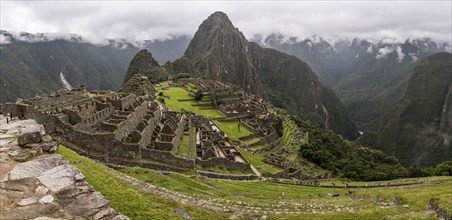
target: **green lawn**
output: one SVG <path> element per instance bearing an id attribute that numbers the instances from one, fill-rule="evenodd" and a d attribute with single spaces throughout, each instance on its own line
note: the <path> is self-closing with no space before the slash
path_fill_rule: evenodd
<path id="1" fill-rule="evenodd" d="M 187 158 L 194 159 L 196 156 L 196 128 L 193 126 L 192 126 L 190 131 L 191 131 L 190 135 L 190 139 L 188 147 L 189 147 L 188 152 Z"/>
<path id="2" fill-rule="evenodd" d="M 182 174 L 175 173 L 163 174 L 158 174 L 153 170 L 148 169 L 144 168 L 135 167 L 131 168 L 122 168 L 118 169 L 118 171 L 144 181 L 149 181 L 156 185 L 172 190 L 180 192 L 203 196 L 215 195 L 216 196 L 225 197 L 229 195 L 213 188 L 209 187 L 203 183 L 195 177 L 190 178 Z"/>
<path id="3" fill-rule="evenodd" d="M 189 136 L 186 134 L 184 134 L 179 144 L 178 148 L 177 155 L 180 156 L 188 158 L 188 144 Z"/>
<path id="4" fill-rule="evenodd" d="M 263 172 L 268 172 L 273 174 L 284 171 L 284 170 L 280 168 L 270 164 L 265 163 L 262 161 L 263 157 L 262 155 L 258 154 L 253 154 L 242 148 L 238 147 L 237 146 L 238 149 L 241 153 L 256 169 L 262 173 Z"/>
<path id="5" fill-rule="evenodd" d="M 60 145 L 57 153 L 61 154 L 67 160 L 78 168 L 85 176 L 87 182 L 103 195 L 110 203 L 111 207 L 132 219 L 183 219 L 182 215 L 174 211 L 174 208 L 180 208 L 187 211 L 194 219 L 204 218 L 207 216 L 212 216 L 212 218 L 223 219 L 228 218 L 226 214 L 212 212 L 189 205 L 182 205 L 176 201 L 160 197 L 148 192 L 142 190 L 114 176 L 117 171 L 97 163 L 88 158 L 79 155 L 73 151 L 65 147 Z"/>
<path id="6" fill-rule="evenodd" d="M 230 122 L 223 122 L 216 120 L 214 120 L 214 123 L 228 136 L 230 140 L 239 141 L 239 138 L 242 137 L 247 136 L 251 134 L 254 134 L 249 129 L 242 125 L 240 125 L 240 131 L 238 126 L 239 124 L 239 122 L 238 121 Z"/>
<path id="7" fill-rule="evenodd" d="M 171 110 L 176 111 L 177 109 L 179 112 L 182 108 L 188 111 L 191 111 L 199 115 L 203 115 L 210 118 L 217 118 L 222 117 L 224 116 L 215 109 L 201 109 L 197 106 L 193 106 L 193 104 L 197 104 L 198 103 L 193 100 L 194 101 L 183 101 L 179 102 L 178 99 L 193 99 L 193 97 L 189 96 L 189 92 L 185 89 L 180 87 L 170 87 L 169 89 L 165 90 L 158 90 L 162 92 L 163 92 L 165 103 Z"/>
<path id="8" fill-rule="evenodd" d="M 322 188 L 316 187 L 312 187 L 289 185 L 264 181 L 226 181 L 211 179 L 206 179 L 207 182 L 219 188 L 227 190 L 235 193 L 270 199 L 301 199 L 310 198 L 309 194 L 317 195 L 320 194 L 337 193 L 341 193 L 347 191 L 347 189 Z M 284 193 L 284 196 L 281 194 Z"/>
<path id="9" fill-rule="evenodd" d="M 261 140 L 260 138 L 256 137 L 257 138 L 253 138 L 242 141 L 244 143 L 248 145 L 250 145 L 256 143 Z"/>

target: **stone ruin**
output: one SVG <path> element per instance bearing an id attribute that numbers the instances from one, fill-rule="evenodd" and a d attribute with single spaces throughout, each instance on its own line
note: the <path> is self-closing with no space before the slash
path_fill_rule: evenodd
<path id="1" fill-rule="evenodd" d="M 75 89 L 71 91 L 60 91 L 53 94 L 19 101 L 15 103 L 0 104 L 0 113 L 23 119 L 34 119 L 45 127 L 46 131 L 62 144 L 70 148 L 78 153 L 111 165 L 138 166 L 147 168 L 163 170 L 181 171 L 194 170 L 196 161 L 204 167 L 218 166 L 226 169 L 245 170 L 250 167 L 248 162 L 218 128 L 208 119 L 185 112 L 181 113 L 167 110 L 166 106 L 149 96 L 142 96 L 104 91 L 87 92 L 83 89 Z M 195 159 L 189 159 L 177 156 L 178 147 L 184 133 L 191 125 L 197 129 L 197 149 L 199 153 Z"/>
<path id="2" fill-rule="evenodd" d="M 250 164 L 223 132 L 209 119 L 203 116 L 191 116 L 190 119 L 191 125 L 196 128 L 196 163 L 204 167 L 218 167 L 229 170 L 240 170 L 242 171 L 250 169 Z"/>
<path id="3" fill-rule="evenodd" d="M 216 119 L 222 121 L 239 121 L 241 125 L 251 130 L 253 134 L 240 138 L 241 141 L 245 141 L 258 138 L 260 140 L 249 145 L 241 144 L 244 148 L 252 153 L 259 153 L 264 155 L 263 162 L 282 168 L 284 172 L 277 175 L 277 177 L 288 178 L 304 178 L 300 168 L 306 165 L 306 161 L 290 160 L 286 155 L 292 153 L 282 142 L 279 136 L 271 125 L 271 122 L 277 120 L 276 116 L 268 111 L 269 104 L 262 99 L 254 95 L 246 94 L 235 86 L 216 81 L 190 78 L 186 79 L 178 79 L 175 84 L 179 86 L 187 89 L 192 92 L 196 89 L 201 90 L 211 103 L 207 105 L 202 101 L 199 102 L 200 109 L 209 106 L 215 107 L 225 117 Z M 260 145 L 267 145 L 261 149 L 253 148 Z M 303 141 L 301 137 L 299 141 Z"/>
<path id="4" fill-rule="evenodd" d="M 1 113 L 19 117 L 35 119 L 45 127 L 46 131 L 63 144 L 79 153 L 109 164 L 132 166 L 139 166 L 156 169 L 181 171 L 194 169 L 194 161 L 184 158 L 175 155 L 184 129 L 184 120 L 183 115 L 163 110 L 162 104 L 148 97 L 137 97 L 136 95 L 97 91 L 88 93 L 80 90 L 60 91 L 55 94 L 24 100 L 17 103 L 7 103 L 0 106 Z"/>

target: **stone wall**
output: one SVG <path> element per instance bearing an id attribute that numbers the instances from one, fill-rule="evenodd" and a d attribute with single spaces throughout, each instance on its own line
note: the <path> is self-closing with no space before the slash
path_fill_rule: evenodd
<path id="1" fill-rule="evenodd" d="M 190 169 L 194 169 L 194 162 L 195 161 L 184 158 L 173 155 L 171 152 L 154 150 L 152 149 L 142 149 L 142 151 L 141 151 L 143 159 L 148 159 L 168 164 L 179 167 Z"/>
<path id="2" fill-rule="evenodd" d="M 116 99 L 109 99 L 109 103 L 110 101 L 114 107 L 119 110 L 123 110 L 127 107 L 131 105 L 135 100 L 136 96 L 134 94 L 130 94 L 125 97 L 120 98 Z"/>
<path id="3" fill-rule="evenodd" d="M 238 170 L 243 171 L 251 168 L 249 163 L 245 163 L 234 161 L 232 161 L 226 158 L 217 157 L 213 157 L 205 160 L 202 160 L 196 159 L 196 163 L 204 167 L 218 167 L 223 169 L 232 170 Z"/>
<path id="4" fill-rule="evenodd" d="M 140 106 L 136 107 L 134 111 L 127 115 L 125 120 L 118 124 L 118 129 L 114 132 L 117 139 L 121 140 L 125 137 L 127 137 L 130 132 L 136 128 L 139 123 L 144 117 L 146 115 L 147 109 L 147 103 L 143 101 Z"/>
<path id="5" fill-rule="evenodd" d="M 107 107 L 99 111 L 97 111 L 92 115 L 83 119 L 80 123 L 84 126 L 91 126 L 96 124 L 104 120 L 109 117 L 113 113 L 114 109 L 112 106 Z"/>
<path id="6" fill-rule="evenodd" d="M 196 171 L 197 175 L 210 178 L 222 179 L 237 180 L 252 180 L 257 178 L 257 176 L 253 174 L 225 174 L 212 172 L 204 171 Z"/>

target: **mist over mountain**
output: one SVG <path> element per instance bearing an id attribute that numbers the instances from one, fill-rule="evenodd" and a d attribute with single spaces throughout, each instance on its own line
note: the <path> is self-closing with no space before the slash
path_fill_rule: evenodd
<path id="1" fill-rule="evenodd" d="M 450 45 L 446 43 L 439 43 L 427 38 L 408 40 L 404 42 L 397 42 L 391 38 L 385 38 L 375 42 L 370 40 L 356 38 L 352 40 L 339 40 L 331 43 L 319 36 L 314 36 L 302 40 L 280 34 L 273 34 L 266 37 L 257 36 L 253 39 L 261 45 L 279 50 L 296 56 L 310 65 L 319 77 L 320 81 L 333 88 L 343 103 L 349 114 L 360 130 L 376 130 L 386 109 L 401 97 L 406 86 L 407 81 L 415 65 L 416 61 L 432 53 L 443 51 L 450 51 Z"/>

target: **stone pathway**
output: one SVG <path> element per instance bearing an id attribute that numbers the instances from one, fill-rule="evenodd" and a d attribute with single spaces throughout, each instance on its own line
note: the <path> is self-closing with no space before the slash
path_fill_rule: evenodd
<path id="1" fill-rule="evenodd" d="M 67 219 L 122 220 L 129 219 L 109 207 L 109 202 L 103 196 L 87 183 L 83 175 L 75 166 L 71 165 L 60 155 L 48 153 L 55 151 L 58 147 L 50 137 L 45 135 L 44 129 L 33 120 L 13 121 L 7 124 L 5 120 L 0 119 L 0 213 L 0 219 Z"/>

